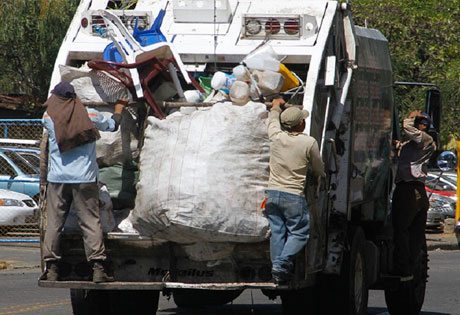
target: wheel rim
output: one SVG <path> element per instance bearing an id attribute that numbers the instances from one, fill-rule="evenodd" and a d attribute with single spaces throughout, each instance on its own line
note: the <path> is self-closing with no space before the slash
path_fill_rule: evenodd
<path id="1" fill-rule="evenodd" d="M 354 294 L 355 308 L 358 314 L 359 313 L 361 312 L 361 307 L 363 296 L 363 287 L 364 283 L 363 270 L 363 263 L 361 254 L 357 254 L 355 262 L 354 283 Z"/>

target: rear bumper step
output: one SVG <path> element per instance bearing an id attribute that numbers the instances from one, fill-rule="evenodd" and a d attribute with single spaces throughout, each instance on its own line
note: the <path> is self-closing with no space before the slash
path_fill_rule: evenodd
<path id="1" fill-rule="evenodd" d="M 112 290 L 153 290 L 176 289 L 192 289 L 215 290 L 231 290 L 254 289 L 287 289 L 290 288 L 286 285 L 279 286 L 271 282 L 245 283 L 241 282 L 235 283 L 193 283 L 167 282 L 118 282 L 96 283 L 89 281 L 54 281 L 38 280 L 38 285 L 41 287 L 64 288 L 79 289 L 89 289 Z"/>

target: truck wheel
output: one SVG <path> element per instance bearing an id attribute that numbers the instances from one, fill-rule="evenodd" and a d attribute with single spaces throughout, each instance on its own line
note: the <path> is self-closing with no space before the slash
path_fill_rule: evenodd
<path id="1" fill-rule="evenodd" d="M 366 274 L 365 245 L 366 240 L 364 233 L 361 228 L 357 228 L 353 236 L 353 240 L 349 251 L 344 252 L 343 259 L 343 263 L 340 276 L 332 276 L 322 275 L 320 282 L 320 304 L 321 314 L 338 314 L 361 315 L 365 315 L 367 311 L 368 295 L 367 279 Z"/>
<path id="2" fill-rule="evenodd" d="M 71 302 L 73 313 L 75 315 L 95 315 L 99 314 L 104 315 L 110 315 L 109 310 L 103 308 L 104 304 L 107 308 L 108 303 L 107 294 L 104 290 L 96 290 L 74 289 L 70 289 Z"/>
<path id="3" fill-rule="evenodd" d="M 159 290 L 109 290 L 108 292 L 110 305 L 111 309 L 111 315 L 124 315 L 128 314 L 145 315 L 152 315 L 156 314 L 158 308 L 159 296 Z"/>
<path id="4" fill-rule="evenodd" d="M 315 294 L 319 291 L 313 287 L 309 287 L 296 290 L 281 291 L 280 295 L 282 303 L 283 314 L 290 315 L 304 315 L 302 314 L 316 315 L 320 314 L 318 309 L 319 305 L 317 302 L 318 298 Z"/>
<path id="5" fill-rule="evenodd" d="M 145 315 L 155 315 L 158 307 L 159 291 L 153 290 L 93 290 L 71 289 L 71 302 L 74 315 L 124 315 L 128 314 Z"/>
<path id="6" fill-rule="evenodd" d="M 243 290 L 211 290 L 189 289 L 177 289 L 172 292 L 175 304 L 179 307 L 188 308 L 194 308 L 201 307 L 207 305 L 222 305 L 230 302 L 237 298 L 241 294 Z"/>
<path id="7" fill-rule="evenodd" d="M 395 315 L 418 315 L 422 308 L 424 301 L 426 285 L 428 276 L 427 272 L 428 268 L 428 257 L 426 243 L 415 260 L 414 275 L 413 281 L 404 284 L 400 283 L 399 287 L 395 289 L 385 289 L 385 300 L 390 314 Z"/>

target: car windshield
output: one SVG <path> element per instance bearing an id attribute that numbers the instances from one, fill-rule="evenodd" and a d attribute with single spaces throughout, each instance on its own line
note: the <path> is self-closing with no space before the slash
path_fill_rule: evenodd
<path id="1" fill-rule="evenodd" d="M 23 158 L 19 155 L 14 152 L 10 151 L 3 152 L 7 157 L 11 159 L 13 163 L 15 163 L 18 168 L 25 174 L 30 175 L 34 175 L 39 174 L 39 171 L 33 167 Z"/>

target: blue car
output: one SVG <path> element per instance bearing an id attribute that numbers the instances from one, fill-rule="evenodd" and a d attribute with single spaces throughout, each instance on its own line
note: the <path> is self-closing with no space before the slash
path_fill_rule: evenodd
<path id="1" fill-rule="evenodd" d="M 39 199 L 40 184 L 39 171 L 39 150 L 37 149 L 10 147 L 0 147 L 0 189 L 5 189 L 14 191 L 25 194 L 33 198 L 37 203 Z"/>

